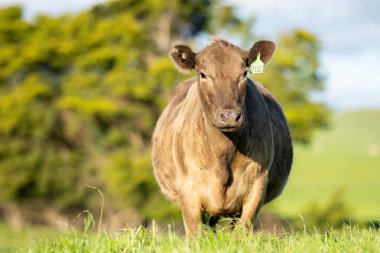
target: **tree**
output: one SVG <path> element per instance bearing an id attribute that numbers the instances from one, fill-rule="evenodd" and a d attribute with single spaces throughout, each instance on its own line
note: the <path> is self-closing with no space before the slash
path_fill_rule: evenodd
<path id="1" fill-rule="evenodd" d="M 226 34 L 240 35 L 245 40 L 252 39 L 248 33 L 252 20 L 240 20 L 232 8 L 212 0 L 177 0 L 173 1 L 157 0 L 108 1 L 76 15 L 67 15 L 55 18 L 42 16 L 32 23 L 23 21 L 21 8 L 15 7 L 0 9 L 0 189 L 0 204 L 17 201 L 27 201 L 37 199 L 64 211 L 92 208 L 96 210 L 96 194 L 84 186 L 91 185 L 101 188 L 108 202 L 107 209 L 137 208 L 144 217 L 167 218 L 176 213 L 162 198 L 152 174 L 150 156 L 150 139 L 155 123 L 167 101 L 174 85 L 184 78 L 175 69 L 167 56 L 170 44 L 179 38 L 193 39 L 200 34 L 221 31 Z M 302 30 L 281 37 L 275 58 L 260 79 L 271 88 L 285 106 L 296 140 L 308 141 L 312 131 L 325 123 L 326 110 L 324 106 L 311 102 L 309 96 L 313 90 L 322 88 L 322 81 L 317 73 L 319 50 L 317 40 L 310 34 Z"/>

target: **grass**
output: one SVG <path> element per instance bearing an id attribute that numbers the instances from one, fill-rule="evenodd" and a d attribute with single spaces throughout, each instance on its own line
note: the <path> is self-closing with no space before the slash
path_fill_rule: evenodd
<path id="1" fill-rule="evenodd" d="M 322 208 L 329 204 L 342 202 L 332 198 L 337 191 L 343 191 L 343 201 L 349 208 L 348 218 L 353 218 L 364 222 L 371 220 L 379 221 L 380 196 L 380 111 L 358 111 L 339 115 L 333 119 L 330 129 L 317 133 L 311 146 L 295 146 L 295 157 L 293 169 L 288 183 L 282 196 L 263 209 L 277 212 L 282 216 L 295 217 L 311 207 L 313 203 L 318 203 L 317 207 Z M 379 252 L 380 246 L 380 231 L 369 228 L 360 228 L 353 226 L 345 226 L 341 229 L 324 231 L 316 229 L 283 233 L 279 236 L 262 233 L 251 234 L 222 231 L 216 234 L 209 231 L 204 233 L 198 238 L 191 240 L 187 240 L 170 229 L 160 234 L 150 232 L 143 228 L 125 230 L 117 233 L 109 234 L 102 232 L 95 233 L 100 227 L 89 229 L 93 225 L 89 221 L 83 231 L 74 231 L 64 234 L 44 228 L 36 227 L 27 227 L 20 230 L 12 230 L 7 226 L 0 224 L 0 252 L 13 252 L 20 248 L 19 252 L 256 252 Z"/>
<path id="2" fill-rule="evenodd" d="M 150 232 L 143 228 L 127 230 L 111 235 L 104 233 L 93 234 L 78 232 L 74 232 L 68 235 L 58 237 L 53 240 L 49 239 L 41 240 L 33 247 L 24 247 L 20 252 L 132 252 L 237 252 L 328 252 L 377 252 L 380 248 L 380 232 L 372 229 L 361 229 L 347 226 L 340 230 L 331 230 L 327 232 L 320 232 L 317 230 L 287 233 L 277 236 L 272 234 L 260 233 L 250 234 L 243 232 L 234 232 L 222 231 L 218 233 L 210 231 L 206 231 L 196 239 L 185 239 L 169 229 L 168 232 L 161 234 Z"/>
<path id="3" fill-rule="evenodd" d="M 337 190 L 343 192 L 344 203 L 348 204 L 350 217 L 361 221 L 380 217 L 380 170 L 380 110 L 369 110 L 367 111 L 355 111 L 339 115 L 333 118 L 330 128 L 316 134 L 310 146 L 304 146 L 296 145 L 294 163 L 289 181 L 282 196 L 265 208 L 286 216 L 293 216 L 303 212 L 315 202 L 324 207 Z"/>
<path id="4" fill-rule="evenodd" d="M 25 246 L 31 247 L 36 245 L 36 242 L 42 238 L 46 238 L 46 240 L 53 238 L 58 238 L 56 237 L 63 234 L 59 232 L 46 227 L 36 226 L 29 226 L 23 227 L 19 229 L 13 229 L 4 223 L 0 223 L 0 253 L 14 252 L 21 247 L 27 247 Z"/>

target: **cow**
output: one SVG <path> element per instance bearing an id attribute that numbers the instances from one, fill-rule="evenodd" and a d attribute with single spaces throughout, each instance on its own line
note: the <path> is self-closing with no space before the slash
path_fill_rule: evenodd
<path id="1" fill-rule="evenodd" d="M 222 216 L 232 218 L 248 229 L 255 223 L 261 207 L 280 195 L 287 181 L 291 168 L 293 156 L 292 141 L 287 121 L 278 101 L 262 84 L 249 78 L 249 66 L 259 57 L 264 64 L 268 63 L 275 49 L 275 44 L 270 41 L 262 40 L 255 43 L 248 52 L 222 39 L 215 39 L 206 47 L 195 54 L 188 45 L 180 44 L 175 46 L 170 55 L 176 67 L 182 72 L 196 71 L 196 77 L 181 82 L 175 87 L 170 101 L 157 121 L 152 140 L 152 160 L 155 177 L 163 194 L 181 207 L 186 235 L 192 237 L 198 233 L 201 221 L 213 227 Z"/>

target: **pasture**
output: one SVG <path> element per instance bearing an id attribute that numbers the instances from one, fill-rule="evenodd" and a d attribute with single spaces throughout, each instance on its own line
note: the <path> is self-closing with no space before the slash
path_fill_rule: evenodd
<path id="1" fill-rule="evenodd" d="M 204 232 L 202 235 L 195 239 L 185 239 L 171 231 L 163 234 L 156 234 L 148 231 L 142 228 L 124 231 L 112 236 L 102 233 L 98 234 L 74 233 L 57 238 L 54 240 L 41 240 L 34 247 L 21 249 L 21 252 L 240 252 L 322 252 L 377 252 L 380 247 L 380 236 L 379 231 L 369 229 L 365 230 L 358 229 L 354 227 L 345 227 L 342 231 L 333 230 L 321 233 L 316 230 L 308 232 L 304 231 L 285 234 L 278 236 L 263 233 L 253 234 L 248 234 L 241 231 L 233 233 L 222 231 L 217 234 L 211 231 Z"/>
<path id="2" fill-rule="evenodd" d="M 368 110 L 366 111 L 354 111 L 333 117 L 329 128 L 316 134 L 310 146 L 295 146 L 295 152 L 294 163 L 288 183 L 282 196 L 265 208 L 286 216 L 293 216 L 302 213 L 313 205 L 324 206 L 333 198 L 336 192 L 341 192 L 341 200 L 347 205 L 350 218 L 364 221 L 373 218 L 380 218 L 380 110 Z"/>
<path id="3" fill-rule="evenodd" d="M 263 211 L 275 212 L 284 217 L 296 217 L 301 215 L 315 203 L 321 208 L 331 201 L 337 191 L 342 191 L 342 201 L 347 205 L 349 217 L 364 222 L 371 220 L 379 221 L 380 213 L 380 174 L 380 110 L 350 112 L 334 117 L 329 128 L 315 135 L 313 142 L 310 146 L 295 146 L 295 161 L 289 182 L 282 196 L 266 207 Z M 166 229 L 164 233 L 157 234 L 149 232 L 142 228 L 117 232 L 113 234 L 72 231 L 64 234 L 56 231 L 38 227 L 27 227 L 17 232 L 4 225 L 0 225 L 0 252 L 12 252 L 23 247 L 20 252 L 124 252 L 182 252 L 303 252 L 377 252 L 380 247 L 380 232 L 369 228 L 365 229 L 359 229 L 354 226 L 344 226 L 343 229 L 322 231 L 317 229 L 289 232 L 278 236 L 262 233 L 253 235 L 239 234 L 234 234 L 224 231 L 218 234 L 211 232 L 205 232 L 199 240 L 187 241 L 170 229 Z"/>

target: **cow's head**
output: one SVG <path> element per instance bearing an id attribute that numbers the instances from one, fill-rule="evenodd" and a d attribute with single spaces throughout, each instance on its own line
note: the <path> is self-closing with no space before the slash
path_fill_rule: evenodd
<path id="1" fill-rule="evenodd" d="M 190 47 L 186 45 L 176 45 L 170 55 L 178 69 L 183 72 L 188 72 L 194 69 L 197 71 L 197 85 L 203 109 L 209 122 L 222 131 L 227 132 L 237 131 L 244 123 L 245 117 L 245 97 L 247 81 L 247 77 L 249 73 L 249 67 L 256 58 L 260 51 L 261 59 L 265 65 L 270 59 L 275 49 L 275 43 L 268 41 L 259 41 L 254 44 L 250 50 L 245 51 L 223 40 L 214 40 L 211 44 L 199 52 L 195 54 Z"/>

